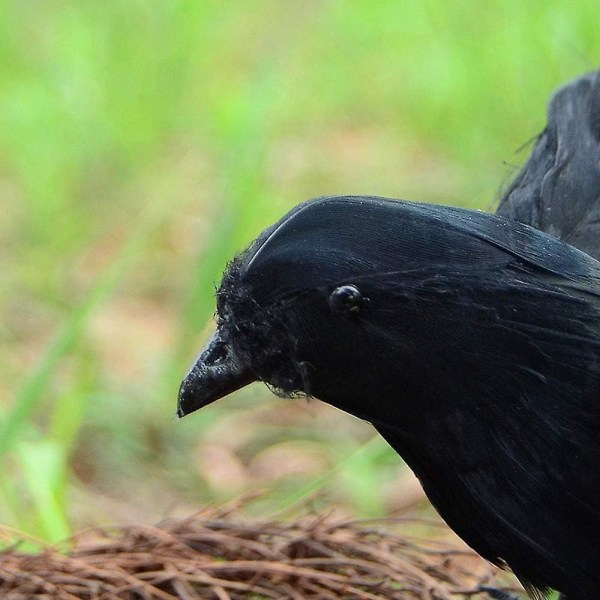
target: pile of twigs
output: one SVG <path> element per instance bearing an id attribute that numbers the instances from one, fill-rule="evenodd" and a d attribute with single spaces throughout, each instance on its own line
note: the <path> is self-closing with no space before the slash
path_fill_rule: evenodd
<path id="1" fill-rule="evenodd" d="M 292 600 L 315 599 L 387 599 L 452 600 L 476 596 L 481 585 L 493 584 L 495 570 L 458 542 L 426 541 L 412 537 L 405 532 L 415 529 L 415 521 L 390 520 L 354 522 L 312 517 L 290 523 L 243 521 L 225 513 L 166 522 L 157 527 L 132 526 L 107 530 L 94 530 L 74 539 L 68 550 L 54 548 L 32 555 L 13 549 L 0 553 L 0 598 L 114 599 L 243 599 L 284 598 Z"/>

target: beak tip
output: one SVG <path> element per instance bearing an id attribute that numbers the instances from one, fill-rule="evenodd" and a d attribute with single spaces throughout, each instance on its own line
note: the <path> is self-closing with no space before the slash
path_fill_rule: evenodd
<path id="1" fill-rule="evenodd" d="M 190 406 L 191 395 L 187 384 L 188 380 L 187 376 L 182 382 L 179 388 L 176 415 L 177 419 L 181 419 L 189 414 L 194 410 L 189 410 Z"/>

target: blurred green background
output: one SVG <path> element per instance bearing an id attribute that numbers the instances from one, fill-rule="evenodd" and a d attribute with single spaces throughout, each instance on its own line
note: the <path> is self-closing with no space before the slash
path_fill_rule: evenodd
<path id="1" fill-rule="evenodd" d="M 520 148 L 544 127 L 547 98 L 554 88 L 600 63 L 597 1 L 515 0 L 448 3 L 440 0 L 316 1 L 256 0 L 252 2 L 195 1 L 85 0 L 56 2 L 0 1 L 0 243 L 3 251 L 0 278 L 0 463 L 0 522 L 9 540 L 11 528 L 43 540 L 57 540 L 88 524 L 157 520 L 163 515 L 186 514 L 252 490 L 266 492 L 246 508 L 262 516 L 290 514 L 304 499 L 363 516 L 403 511 L 422 499 L 409 473 L 367 425 L 315 401 L 280 400 L 258 384 L 178 423 L 174 418 L 178 383 L 210 330 L 214 288 L 228 259 L 294 204 L 312 196 L 340 193 L 383 195 L 492 210 L 500 192 L 526 158 L 530 147 Z"/>

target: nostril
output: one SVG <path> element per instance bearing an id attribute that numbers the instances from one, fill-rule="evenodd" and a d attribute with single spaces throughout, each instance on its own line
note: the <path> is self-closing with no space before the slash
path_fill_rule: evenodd
<path id="1" fill-rule="evenodd" d="M 214 365 L 223 362 L 228 356 L 228 349 L 225 343 L 220 342 L 214 345 L 205 360 L 205 365 Z"/>

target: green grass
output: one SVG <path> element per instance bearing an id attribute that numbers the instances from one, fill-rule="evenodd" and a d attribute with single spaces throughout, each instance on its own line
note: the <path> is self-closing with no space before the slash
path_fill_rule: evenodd
<path id="1" fill-rule="evenodd" d="M 382 514 L 390 509 L 390 498 L 378 491 L 390 488 L 402 466 L 366 426 L 317 405 L 276 400 L 257 386 L 179 423 L 173 419 L 178 382 L 205 336 L 213 309 L 213 289 L 227 260 L 292 205 L 309 197 L 333 193 L 368 193 L 489 209 L 528 151 L 514 152 L 543 127 L 547 97 L 557 86 L 599 64 L 596 2 L 493 1 L 483 4 L 431 1 L 332 2 L 126 2 L 117 0 L 52 3 L 32 2 L 0 1 L 0 188 L 4 205 L 0 217 L 0 242 L 4 258 L 0 279 L 0 388 L 6 399 L 0 408 L 0 523 L 52 542 L 66 536 L 73 526 L 126 519 L 153 520 L 173 510 L 190 511 L 258 488 L 269 490 L 253 510 L 276 513 L 320 489 L 334 502 L 360 514 Z M 281 459 L 290 449 L 304 460 L 297 469 Z M 265 464 L 281 475 L 274 480 L 264 476 Z"/>

